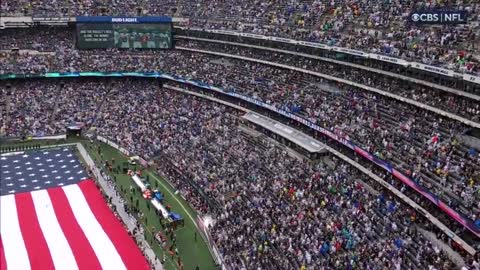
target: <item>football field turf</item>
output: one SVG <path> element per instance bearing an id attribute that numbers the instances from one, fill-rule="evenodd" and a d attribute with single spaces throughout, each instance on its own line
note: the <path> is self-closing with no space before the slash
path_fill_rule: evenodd
<path id="1" fill-rule="evenodd" d="M 185 270 L 195 270 L 197 266 L 202 270 L 212 270 L 217 268 L 206 244 L 200 234 L 197 230 L 194 221 L 196 218 L 196 214 L 183 199 L 180 195 L 174 193 L 174 189 L 166 181 L 151 170 L 143 170 L 142 176 L 149 175 L 149 181 L 153 189 L 157 189 L 161 191 L 165 198 L 164 205 L 170 205 L 173 211 L 180 214 L 184 219 L 185 227 L 176 230 L 176 244 Z M 130 187 L 135 185 L 129 176 L 121 171 L 117 173 L 109 172 L 110 176 L 115 179 L 118 190 L 120 193 L 124 190 L 122 196 L 130 206 L 136 205 L 138 199 L 138 208 L 145 214 L 141 221 L 148 230 L 145 235 L 147 240 L 156 253 L 158 258 L 162 259 L 165 251 L 167 259 L 163 268 L 169 270 L 180 269 L 177 263 L 178 257 L 173 258 L 168 254 L 168 250 L 164 250 L 153 237 L 153 233 L 162 230 L 160 223 L 160 218 L 153 207 L 147 207 L 147 202 L 138 191 L 134 193 L 130 192 Z M 128 157 L 124 155 L 117 150 L 106 144 L 102 143 L 96 141 L 92 143 L 86 140 L 69 140 L 65 141 L 40 141 L 10 144 L 3 144 L 2 147 L 11 146 L 23 146 L 40 144 L 43 145 L 49 145 L 61 143 L 80 142 L 82 143 L 98 167 L 102 168 L 104 161 L 110 161 L 115 158 L 115 166 L 128 161 Z M 103 157 L 101 161 L 98 153 L 98 147 L 100 147 Z M 168 242 L 166 248 L 171 245 L 170 239 L 167 235 Z M 195 234 L 197 234 L 197 239 L 195 242 Z"/>

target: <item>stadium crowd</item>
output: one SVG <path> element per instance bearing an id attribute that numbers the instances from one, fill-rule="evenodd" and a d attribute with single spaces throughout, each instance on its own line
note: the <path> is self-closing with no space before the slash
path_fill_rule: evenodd
<path id="1" fill-rule="evenodd" d="M 477 220 L 480 200 L 479 186 L 480 160 L 478 150 L 462 143 L 457 136 L 463 134 L 467 127 L 457 122 L 411 105 L 399 102 L 381 95 L 350 86 L 330 83 L 323 79 L 297 71 L 285 70 L 261 64 L 221 58 L 204 54 L 181 51 L 157 52 L 140 52 L 118 56 L 115 52 L 75 51 L 75 53 L 65 53 L 49 62 L 53 65 L 52 70 L 60 71 L 81 70 L 109 71 L 113 70 L 132 71 L 149 71 L 158 70 L 183 77 L 201 81 L 262 100 L 267 103 L 294 113 L 335 132 L 339 135 L 351 140 L 371 153 L 391 162 L 420 184 L 432 190 L 452 207 L 462 212 L 473 220 Z M 425 90 L 420 96 L 422 89 L 402 87 L 402 83 L 373 76 L 363 76 L 358 72 L 350 71 L 329 65 L 320 65 L 304 61 L 302 68 L 310 68 L 329 75 L 359 82 L 431 104 L 477 121 L 480 113 L 479 104 L 469 100 L 452 95 L 434 94 L 435 98 L 428 98 L 434 90 Z M 261 56 L 251 52 L 236 52 L 256 59 Z M 275 60 L 291 64 L 286 57 L 277 56 Z M 274 57 L 262 53 L 262 58 L 269 60 Z M 102 91 L 94 92 L 101 99 Z M 88 119 L 88 114 L 76 118 Z M 88 94 L 80 98 L 90 98 Z M 425 100 L 436 100 L 431 103 Z M 15 129 L 20 126 L 12 125 Z M 69 67 L 63 64 L 70 63 Z"/>
<path id="2" fill-rule="evenodd" d="M 478 29 L 479 5 L 477 1 L 456 0 L 452 1 L 382 1 L 378 0 L 362 1 L 357 0 L 347 1 L 336 0 L 324 2 L 316 0 L 288 1 L 269 1 L 260 3 L 252 0 L 242 2 L 228 1 L 186 1 L 182 0 L 154 1 L 90 1 L 28 1 L 6 0 L 0 4 L 2 15 L 66 16 L 85 15 L 144 15 L 148 16 L 167 15 L 188 19 L 184 27 L 204 29 L 223 29 L 317 42 L 409 59 L 432 65 L 439 65 L 466 72 L 478 73 L 480 69 L 478 55 Z M 470 24 L 456 26 L 422 26 L 410 22 L 410 12 L 423 9 L 442 9 L 468 11 Z"/>
<path id="3" fill-rule="evenodd" d="M 375 265 L 382 265 L 387 268 L 446 269 L 453 267 L 452 263 L 437 247 L 415 230 L 418 218 L 414 211 L 404 206 L 388 193 L 372 194 L 355 180 L 369 182 L 368 178 L 337 160 L 335 168 L 322 163 L 310 163 L 291 156 L 282 148 L 264 137 L 258 139 L 238 130 L 239 116 L 235 111 L 159 87 L 155 80 L 130 79 L 71 80 L 12 82 L 10 99 L 25 90 L 35 102 L 32 106 L 25 106 L 25 118 L 42 117 L 45 108 L 56 108 L 51 111 L 61 111 L 60 117 L 39 118 L 51 129 L 42 132 L 61 132 L 61 127 L 53 122 L 65 123 L 71 119 L 88 122 L 98 134 L 105 136 L 133 152 L 150 159 L 160 155 L 169 161 L 160 163 L 160 173 L 164 174 L 201 213 L 214 212 L 210 204 L 225 210 L 217 216 L 217 223 L 212 229 L 215 241 L 228 263 L 236 269 L 262 267 L 266 269 L 297 269 L 301 267 L 354 268 L 376 269 Z M 25 132 L 35 132 L 35 125 L 15 129 L 15 123 L 6 129 L 9 137 Z M 73 104 L 65 101 L 58 89 L 81 89 L 78 96 L 71 97 Z M 95 94 L 89 94 L 93 88 L 101 90 Z M 22 99 L 15 99 L 11 104 L 15 105 Z M 85 113 L 98 112 L 93 116 Z"/>
<path id="4" fill-rule="evenodd" d="M 425 224 L 415 213 L 386 192 L 376 194 L 355 180 L 372 181 L 341 161 L 334 168 L 323 162 L 311 163 L 293 157 L 282 148 L 264 137 L 256 138 L 239 130 L 238 112 L 159 87 L 155 80 L 129 79 L 73 80 L 56 80 L 0 81 L 1 95 L 5 102 L 0 123 L 0 135 L 17 136 L 59 134 L 70 124 L 81 122 L 133 152 L 147 159 L 162 157 L 159 173 L 165 174 L 200 213 L 208 213 L 223 209 L 211 231 L 228 264 L 235 269 L 381 269 L 451 269 L 454 265 L 437 247 L 415 229 Z M 0 74 L 84 71 L 159 71 L 221 87 L 227 91 L 249 96 L 293 113 L 334 132 L 390 163 L 473 221 L 480 221 L 480 150 L 465 143 L 461 138 L 469 127 L 443 116 L 362 88 L 333 82 L 318 76 L 263 64 L 189 51 L 195 49 L 225 53 L 283 64 L 351 81 L 426 104 L 480 124 L 480 103 L 470 98 L 366 71 L 304 57 L 209 42 L 178 40 L 174 51 L 130 51 L 126 55 L 115 49 L 80 51 L 76 49 L 72 30 L 68 28 L 34 28 L 22 30 L 1 30 L 5 38 L 0 39 Z M 6 0 L 0 3 L 0 12 L 7 15 L 20 13 L 78 15 L 115 14 L 119 15 L 158 14 L 190 18 L 186 28 L 225 29 L 311 41 L 399 57 L 479 75 L 478 19 L 480 7 L 477 1 L 319 1 L 315 0 L 254 2 L 210 1 L 143 1 L 139 10 L 135 1 L 90 1 L 58 2 Z M 446 5 L 470 12 L 471 24 L 458 26 L 424 27 L 406 23 L 410 12 L 423 4 L 432 9 Z M 480 258 L 471 258 L 466 266 L 479 269 Z M 408 195 L 406 187 L 392 180 L 392 184 Z"/>
<path id="5" fill-rule="evenodd" d="M 62 45 L 73 41 L 69 35 L 65 35 L 64 31 L 59 31 L 59 35 L 54 35 L 58 40 L 59 45 L 54 46 L 52 42 L 57 39 L 45 39 L 46 35 L 50 37 L 57 32 L 48 29 L 36 33 L 32 30 L 27 32 L 24 36 L 18 35 L 14 32 L 6 32 L 9 37 L 6 42 L 0 42 L 0 50 L 5 50 L 19 46 L 26 51 L 19 53 L 5 53 L 0 56 L 0 61 L 4 67 L 2 73 L 32 73 L 54 71 L 77 71 L 96 70 L 101 71 L 124 70 L 128 71 L 141 70 L 162 70 L 163 66 L 157 58 L 162 57 L 164 53 L 151 52 L 147 53 L 127 55 L 120 57 L 108 57 L 117 51 L 112 49 L 109 53 L 94 51 L 76 51 L 71 43 L 69 48 Z M 197 42 L 178 40 L 179 48 L 205 49 L 209 51 L 225 52 L 236 56 L 240 55 L 305 69 L 340 78 L 347 78 L 352 81 L 366 86 L 370 86 L 444 110 L 478 122 L 480 117 L 480 106 L 478 102 L 469 98 L 441 91 L 437 89 L 418 84 L 405 84 L 405 81 L 385 76 L 379 76 L 375 73 L 359 69 L 348 68 L 342 65 L 323 62 L 304 57 L 286 54 L 266 52 L 262 50 L 251 49 L 205 42 Z M 39 50 L 41 53 L 32 53 L 27 50 Z M 37 46 L 44 41 L 46 46 Z"/>
<path id="6" fill-rule="evenodd" d="M 19 34 L 15 31 L 5 30 L 7 38 L 0 42 L 0 51 L 4 50 L 3 57 L 0 53 L 0 62 L 4 67 L 0 73 L 33 73 L 53 71 L 116 71 L 120 70 L 131 71 L 158 70 L 168 71 L 158 58 L 164 58 L 164 54 L 170 54 L 170 52 L 143 51 L 117 57 L 117 50 L 109 49 L 107 53 L 103 51 L 79 51 L 74 48 L 73 32 L 69 34 L 69 30 L 60 28 L 27 29 Z M 368 71 L 364 69 L 347 67 L 343 65 L 285 53 L 275 53 L 259 49 L 242 47 L 218 43 L 178 39 L 177 46 L 181 51 L 185 48 L 205 50 L 211 52 L 220 52 L 238 56 L 242 56 L 271 62 L 275 64 L 282 64 L 344 79 L 381 90 L 450 112 L 480 123 L 480 104 L 476 100 L 465 96 L 438 90 L 437 88 L 415 83 L 406 83 L 405 80 L 388 76 L 381 76 L 377 73 Z M 12 48 L 22 48 L 22 53 L 6 53 Z M 474 88 L 472 93 L 478 95 Z M 183 55 L 174 55 L 179 58 Z"/>
<path id="7" fill-rule="evenodd" d="M 415 231 L 416 214 L 387 194 L 369 194 L 361 184 L 355 183 L 354 179 L 366 178 L 345 164 L 330 169 L 323 163 L 313 165 L 292 156 L 266 139 L 257 141 L 238 130 L 238 114 L 229 109 L 165 89 L 146 85 L 140 82 L 112 93 L 114 97 L 104 103 L 95 126 L 98 133 L 105 135 L 136 153 L 141 153 L 151 158 L 155 153 L 162 154 L 159 172 L 167 174 L 174 185 L 184 180 L 168 173 L 173 170 L 180 172 L 192 180 L 199 189 L 207 194 L 207 200 L 213 200 L 223 209 L 212 229 L 212 234 L 226 261 L 234 269 L 248 269 L 261 267 L 265 269 L 289 269 L 325 267 L 345 268 L 352 267 L 373 268 L 378 265 L 398 269 L 402 267 L 422 269 L 426 267 L 446 269 L 454 267 L 441 250 Z M 206 202 L 198 194 L 180 187 L 182 192 L 198 208 L 207 213 Z M 169 163 L 162 159 L 169 157 Z"/>
<path id="8" fill-rule="evenodd" d="M 268 61 L 277 64 L 281 64 L 335 77 L 341 79 L 345 79 L 366 86 L 372 87 L 434 107 L 453 113 L 474 121 L 480 122 L 480 105 L 478 101 L 464 96 L 440 90 L 436 88 L 414 83 L 406 83 L 405 80 L 388 76 L 381 76 L 377 73 L 362 69 L 357 69 L 332 62 L 329 63 L 311 58 L 283 53 L 270 52 L 259 49 L 242 47 L 227 44 L 188 40 L 180 39 L 177 43 L 177 48 L 181 49 L 185 48 L 210 52 L 223 53 L 235 56 L 247 57 L 253 59 Z M 473 94 L 480 94 L 473 91 Z"/>
<path id="9" fill-rule="evenodd" d="M 61 133 L 65 131 L 66 126 L 79 122 L 89 124 L 94 118 L 98 104 L 105 97 L 109 84 L 101 84 L 91 81 L 79 84 L 78 82 L 66 81 L 57 82 L 53 83 L 41 80 L 39 81 L 29 81 L 20 85 L 14 84 L 9 84 L 7 91 L 11 94 L 6 95 L 7 109 L 6 120 L 2 129 L 5 134 L 11 136 L 43 136 Z"/>

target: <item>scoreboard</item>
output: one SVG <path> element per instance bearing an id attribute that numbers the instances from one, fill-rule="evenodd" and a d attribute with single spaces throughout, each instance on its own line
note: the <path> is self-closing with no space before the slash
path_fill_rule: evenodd
<path id="1" fill-rule="evenodd" d="M 172 28 L 171 18 L 167 17 L 77 17 L 76 26 L 76 40 L 77 48 L 82 49 L 111 48 L 140 49 L 169 49 L 173 47 Z"/>

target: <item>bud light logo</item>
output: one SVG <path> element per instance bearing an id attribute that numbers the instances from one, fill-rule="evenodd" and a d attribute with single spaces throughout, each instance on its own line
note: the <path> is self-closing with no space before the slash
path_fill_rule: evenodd
<path id="1" fill-rule="evenodd" d="M 411 22 L 419 24 L 463 24 L 467 23 L 467 12 L 463 11 L 419 11 L 411 13 L 410 18 Z"/>

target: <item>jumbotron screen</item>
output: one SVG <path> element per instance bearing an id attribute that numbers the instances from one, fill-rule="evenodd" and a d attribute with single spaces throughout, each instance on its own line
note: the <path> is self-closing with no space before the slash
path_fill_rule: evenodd
<path id="1" fill-rule="evenodd" d="M 133 24 L 123 23 L 119 24 L 111 23 L 77 23 L 77 48 L 82 49 L 111 48 L 140 49 L 169 49 L 173 47 L 172 36 L 172 23 L 149 23 Z"/>

